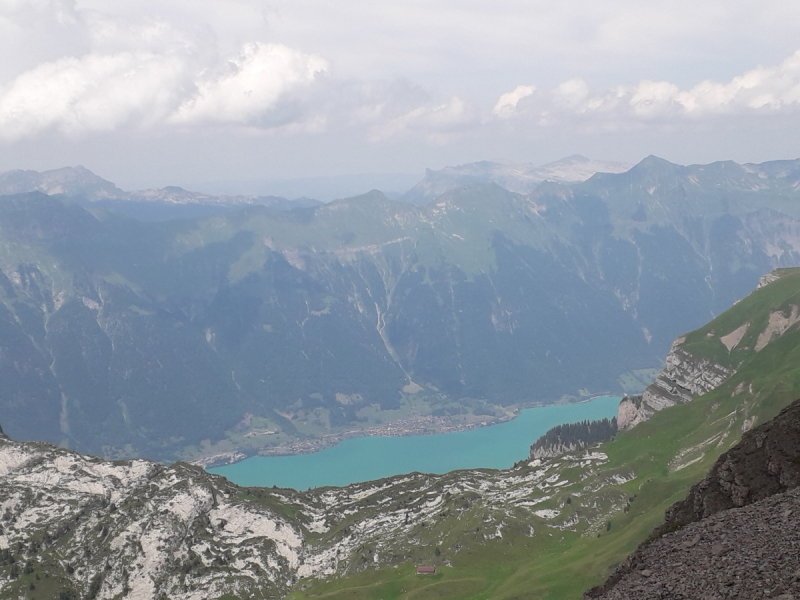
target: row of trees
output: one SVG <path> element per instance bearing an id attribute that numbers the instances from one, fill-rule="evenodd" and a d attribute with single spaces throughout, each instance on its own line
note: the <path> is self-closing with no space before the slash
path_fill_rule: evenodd
<path id="1" fill-rule="evenodd" d="M 539 451 L 559 451 L 566 448 L 580 449 L 611 440 L 618 430 L 616 417 L 592 421 L 585 420 L 581 422 L 559 425 L 549 430 L 531 446 L 531 456 L 535 455 Z"/>

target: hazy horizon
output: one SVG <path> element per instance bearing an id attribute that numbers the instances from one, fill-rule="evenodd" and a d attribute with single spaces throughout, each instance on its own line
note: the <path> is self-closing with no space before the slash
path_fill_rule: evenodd
<path id="1" fill-rule="evenodd" d="M 350 177 L 355 174 L 409 174 L 492 158 L 541 165 L 574 154 L 634 164 L 651 153 L 682 165 L 729 159 L 753 163 L 800 156 L 800 52 L 794 25 L 800 20 L 800 5 L 776 1 L 728 3 L 716 0 L 699 5 L 682 0 L 650 5 L 621 0 L 598 5 L 582 0 L 565 5 L 507 0 L 486 6 L 404 0 L 391 6 L 355 1 L 344 9 L 314 0 L 259 2 L 252 0 L 157 3 L 127 0 L 110 4 L 92 0 L 3 0 L 0 9 L 0 172 L 16 168 L 45 170 L 79 163 L 126 189 L 247 182 Z"/>

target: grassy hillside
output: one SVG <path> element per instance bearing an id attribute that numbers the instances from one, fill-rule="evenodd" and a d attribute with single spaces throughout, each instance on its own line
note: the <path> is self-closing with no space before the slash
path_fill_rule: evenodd
<path id="1" fill-rule="evenodd" d="M 642 542 L 663 519 L 664 509 L 683 497 L 692 484 L 702 478 L 719 455 L 739 441 L 743 429 L 767 420 L 800 395 L 800 329 L 794 324 L 756 351 L 758 340 L 781 311 L 787 318 L 800 307 L 800 269 L 780 270 L 780 279 L 758 290 L 702 328 L 687 335 L 684 347 L 698 357 L 709 358 L 739 370 L 717 389 L 688 403 L 665 410 L 601 447 L 610 460 L 603 468 L 605 472 L 631 471 L 636 477 L 618 487 L 633 501 L 610 505 L 605 524 L 580 530 L 580 526 L 561 530 L 536 523 L 537 534 L 532 538 L 512 534 L 477 545 L 449 557 L 448 564 L 437 558 L 432 537 L 420 541 L 430 545 L 429 562 L 439 565 L 435 576 L 416 576 L 413 563 L 367 570 L 349 578 L 310 582 L 289 596 L 294 599 L 307 598 L 345 599 L 436 598 L 580 598 L 584 590 L 603 581 L 613 567 Z M 560 488 L 555 505 L 578 498 L 587 503 L 594 494 L 583 487 L 602 475 Z M 738 345 L 730 351 L 720 339 L 749 322 L 747 329 Z"/>

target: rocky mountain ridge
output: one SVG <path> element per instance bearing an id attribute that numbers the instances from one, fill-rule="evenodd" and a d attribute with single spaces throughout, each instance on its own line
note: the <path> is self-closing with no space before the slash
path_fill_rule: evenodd
<path id="1" fill-rule="evenodd" d="M 800 485 L 800 399 L 781 411 L 774 419 L 744 433 L 740 442 L 721 456 L 704 479 L 693 486 L 684 500 L 675 504 L 667 511 L 664 525 L 656 532 L 665 532 L 709 517 L 719 512 L 748 505 L 795 488 Z"/>
<path id="2" fill-rule="evenodd" d="M 198 204 L 227 206 L 288 204 L 292 206 L 311 206 L 306 198 L 293 202 L 280 197 L 253 195 L 223 195 L 189 191 L 175 186 L 153 189 L 125 191 L 82 166 L 76 166 L 44 171 L 14 170 L 0 173 L 0 196 L 39 191 L 49 195 L 61 194 L 93 202 L 113 200 L 136 202 L 160 202 L 170 204 Z M 620 173 L 628 170 L 632 165 L 620 162 L 591 160 L 578 154 L 541 166 L 486 161 L 445 168 L 438 171 L 427 170 L 425 177 L 403 196 L 403 200 L 425 204 L 447 192 L 470 183 L 495 183 L 513 192 L 528 194 L 540 183 L 546 180 L 564 183 L 584 182 L 597 172 Z"/>
<path id="3" fill-rule="evenodd" d="M 689 402 L 693 397 L 702 395 L 716 388 L 736 372 L 706 359 L 698 359 L 681 347 L 682 343 L 686 341 L 684 337 L 679 337 L 674 342 L 665 360 L 665 366 L 659 373 L 654 382 L 648 386 L 641 396 L 626 397 L 621 401 L 617 417 L 618 426 L 622 430 L 629 429 L 653 416 L 656 412 L 677 404 Z"/>
<path id="4" fill-rule="evenodd" d="M 290 595 L 293 600 L 327 594 L 372 589 L 378 594 L 399 583 L 412 594 L 426 583 L 414 578 L 414 564 L 437 565 L 437 589 L 445 596 L 519 597 L 526 595 L 573 597 L 601 579 L 605 565 L 625 557 L 619 554 L 652 531 L 652 519 L 703 475 L 720 454 L 733 447 L 742 431 L 783 403 L 787 393 L 784 375 L 797 368 L 798 329 L 791 326 L 756 353 L 752 348 L 772 313 L 784 311 L 800 298 L 800 271 L 791 269 L 697 331 L 685 335 L 684 348 L 694 356 L 722 362 L 728 351 L 719 336 L 738 328 L 745 317 L 754 327 L 741 341 L 751 348 L 729 358 L 742 366 L 718 388 L 655 415 L 600 447 L 522 462 L 506 471 L 479 470 L 454 472 L 439 476 L 415 473 L 345 487 L 298 491 L 239 487 L 190 465 L 177 463 L 169 467 L 147 461 L 104 461 L 46 444 L 0 440 L 0 598 L 56 597 L 63 591 L 103 598 L 152 598 L 161 595 L 192 600 L 226 594 L 240 599 Z M 767 424 L 746 434 L 744 459 L 733 449 L 719 462 L 718 484 L 734 481 L 729 498 L 744 497 L 743 488 L 758 484 L 742 480 L 736 466 L 752 455 L 776 464 L 775 481 L 796 460 L 797 443 L 785 447 L 758 441 Z M 715 537 L 685 540 L 703 554 L 723 542 L 724 529 Z M 737 565 L 721 563 L 735 590 Z M 728 540 L 749 548 L 746 540 L 732 537 Z M 790 565 L 772 561 L 766 569 Z"/>
<path id="5" fill-rule="evenodd" d="M 393 201 L 379 192 L 285 212 L 254 206 L 201 218 L 144 223 L 91 204 L 38 193 L 0 197 L 0 368 L 5 384 L 0 390 L 0 420 L 15 439 L 42 439 L 106 457 L 149 456 L 163 461 L 253 454 L 331 435 L 371 430 L 409 415 L 451 419 L 455 424 L 497 419 L 514 408 L 604 393 L 639 393 L 677 335 L 702 324 L 748 292 L 772 268 L 800 263 L 794 161 L 751 167 L 725 163 L 684 167 L 651 157 L 623 174 L 603 174 L 569 186 L 545 182 L 529 195 L 515 194 L 495 184 L 476 183 L 450 191 L 424 207 Z M 772 324 L 775 333 L 798 316 L 790 310 Z"/>
<path id="6" fill-rule="evenodd" d="M 737 372 L 733 365 L 724 366 L 709 358 L 696 356 L 684 347 L 687 337 L 681 336 L 674 341 L 665 361 L 665 366 L 658 374 L 654 382 L 647 387 L 641 396 L 624 397 L 618 409 L 617 422 L 620 430 L 629 429 L 650 418 L 657 412 L 671 406 L 687 402 L 717 388 Z M 781 336 L 798 321 L 798 309 L 794 304 L 790 311 L 771 311 L 767 326 L 759 334 L 753 349 L 757 352 Z M 737 347 L 750 326 L 749 321 L 726 335 L 717 335 L 712 331 L 707 333 L 708 338 L 717 338 L 729 352 Z M 760 278 L 756 291 L 780 279 L 781 271 L 773 271 Z"/>
<path id="7" fill-rule="evenodd" d="M 526 194 L 533 192 L 538 185 L 545 181 L 551 181 L 561 183 L 572 183 L 583 182 L 599 172 L 614 173 L 621 173 L 630 169 L 631 165 L 619 162 L 594 160 L 578 155 L 573 155 L 554 162 L 539 166 L 527 163 L 518 164 L 488 161 L 467 164 L 436 170 L 427 169 L 425 177 L 400 198 L 416 204 L 427 204 L 445 193 L 473 183 L 493 183 L 515 193 Z"/>
<path id="8" fill-rule="evenodd" d="M 601 452 L 577 453 L 557 461 L 525 463 L 509 471 L 456 472 L 441 476 L 414 474 L 340 488 L 324 488 L 301 493 L 290 490 L 239 488 L 222 478 L 181 463 L 168 467 L 142 460 L 109 462 L 38 443 L 22 443 L 0 438 L 0 550 L 9 552 L 14 564 L 26 565 L 26 573 L 0 566 L 0 598 L 23 596 L 29 581 L 54 592 L 71 589 L 100 598 L 153 599 L 165 594 L 171 598 L 197 600 L 229 594 L 242 598 L 270 594 L 285 595 L 303 576 L 323 579 L 411 561 L 447 564 L 463 553 L 506 539 L 529 545 L 539 536 L 566 530 L 594 531 L 600 528 L 607 510 L 626 496 L 617 488 L 635 475 L 605 466 L 609 459 Z M 578 486 L 591 489 L 590 497 L 566 499 L 565 491 Z"/>
<path id="9" fill-rule="evenodd" d="M 659 598 L 679 600 L 738 598 L 776 598 L 780 600 L 795 600 L 800 594 L 800 521 L 796 518 L 800 511 L 800 489 L 793 489 L 745 507 L 727 510 L 662 537 L 638 550 L 623 575 L 609 587 L 594 589 L 584 595 L 584 600 L 628 600 L 632 598 Z"/>
<path id="10" fill-rule="evenodd" d="M 783 410 L 772 420 L 744 433 L 741 442 L 720 456 L 706 477 L 692 487 L 685 499 L 675 504 L 667 511 L 664 523 L 653 534 L 654 541 L 643 544 L 604 584 L 586 593 L 585 599 L 607 600 L 646 596 L 671 598 L 776 597 L 788 600 L 800 594 L 800 458 L 800 399 Z"/>
<path id="11" fill-rule="evenodd" d="M 124 198 L 127 194 L 111 182 L 100 177 L 81 165 L 74 167 L 68 167 L 40 172 L 31 170 L 14 170 L 0 173 L 0 195 L 12 195 L 37 191 L 49 195 L 81 196 L 93 201 Z"/>
<path id="12" fill-rule="evenodd" d="M 295 200 L 274 196 L 246 195 L 222 195 L 191 191 L 175 186 L 167 186 L 163 188 L 125 191 L 82 166 L 76 166 L 45 171 L 17 170 L 0 173 L 0 196 L 36 192 L 40 192 L 50 196 L 63 196 L 88 205 L 107 208 L 135 218 L 146 220 L 159 220 L 209 215 L 220 211 L 253 206 L 263 206 L 280 211 L 317 206 L 323 203 L 312 199 L 302 198 Z"/>

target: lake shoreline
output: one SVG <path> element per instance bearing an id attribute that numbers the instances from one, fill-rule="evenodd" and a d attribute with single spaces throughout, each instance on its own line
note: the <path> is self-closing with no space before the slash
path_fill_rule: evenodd
<path id="1" fill-rule="evenodd" d="M 348 463 L 343 469 L 370 469 L 376 473 L 385 469 L 383 462 L 396 463 L 404 461 L 403 454 L 414 453 L 419 448 L 429 448 L 411 470 L 422 470 L 426 472 L 443 472 L 457 468 L 507 468 L 528 456 L 530 445 L 550 428 L 559 424 L 610 417 L 616 414 L 620 396 L 597 396 L 577 402 L 531 406 L 526 409 L 510 408 L 504 417 L 491 419 L 484 418 L 468 424 L 441 417 L 418 417 L 401 424 L 394 423 L 376 428 L 353 430 L 273 448 L 252 457 L 227 457 L 229 463 L 205 467 L 212 472 L 228 476 L 242 485 L 273 485 L 251 474 L 266 469 L 269 478 L 288 464 L 302 465 L 299 470 L 313 471 L 322 463 L 328 464 L 333 471 L 339 470 L 343 462 L 335 462 L 333 456 Z M 516 445 L 511 455 L 507 452 L 499 462 L 487 457 L 497 455 L 496 447 L 505 445 L 511 431 Z M 371 455 L 379 454 L 388 448 L 395 448 L 400 458 L 384 454 L 381 462 Z M 484 444 L 482 454 L 466 458 L 477 444 Z M 602 413 L 598 412 L 598 405 L 592 406 L 594 400 L 599 400 L 603 406 Z M 236 473 L 252 472 L 242 480 Z M 494 464 L 481 464 L 490 459 Z M 373 460 L 381 463 L 368 465 Z M 279 481 L 279 487 L 288 487 Z M 363 449 L 353 454 L 355 448 Z M 358 479 L 361 475 L 350 475 Z"/>
<path id="2" fill-rule="evenodd" d="M 481 421 L 469 422 L 453 417 L 427 416 L 396 420 L 386 424 L 367 428 L 351 429 L 336 433 L 326 434 L 318 438 L 299 440 L 286 444 L 264 448 L 256 454 L 248 455 L 241 452 L 225 452 L 191 460 L 189 463 L 206 468 L 212 468 L 231 465 L 253 457 L 273 457 L 296 456 L 313 454 L 338 445 L 345 440 L 372 437 L 406 437 L 442 435 L 472 430 L 477 428 L 488 427 L 512 421 L 523 408 L 515 408 L 512 413 L 499 417 L 484 417 Z"/>
<path id="3" fill-rule="evenodd" d="M 372 437 L 407 437 L 441 435 L 468 431 L 479 428 L 495 426 L 515 420 L 523 410 L 553 406 L 579 405 L 591 402 L 598 398 L 608 397 L 608 393 L 599 393 L 576 401 L 548 403 L 541 402 L 512 405 L 506 407 L 506 414 L 499 416 L 474 415 L 444 416 L 425 415 L 406 419 L 399 419 L 381 425 L 365 428 L 348 429 L 340 432 L 322 435 L 322 437 L 299 440 L 277 446 L 263 448 L 253 455 L 237 451 L 228 451 L 192 459 L 188 462 L 206 469 L 232 465 L 252 457 L 281 457 L 313 454 L 338 445 L 345 440 Z"/>

